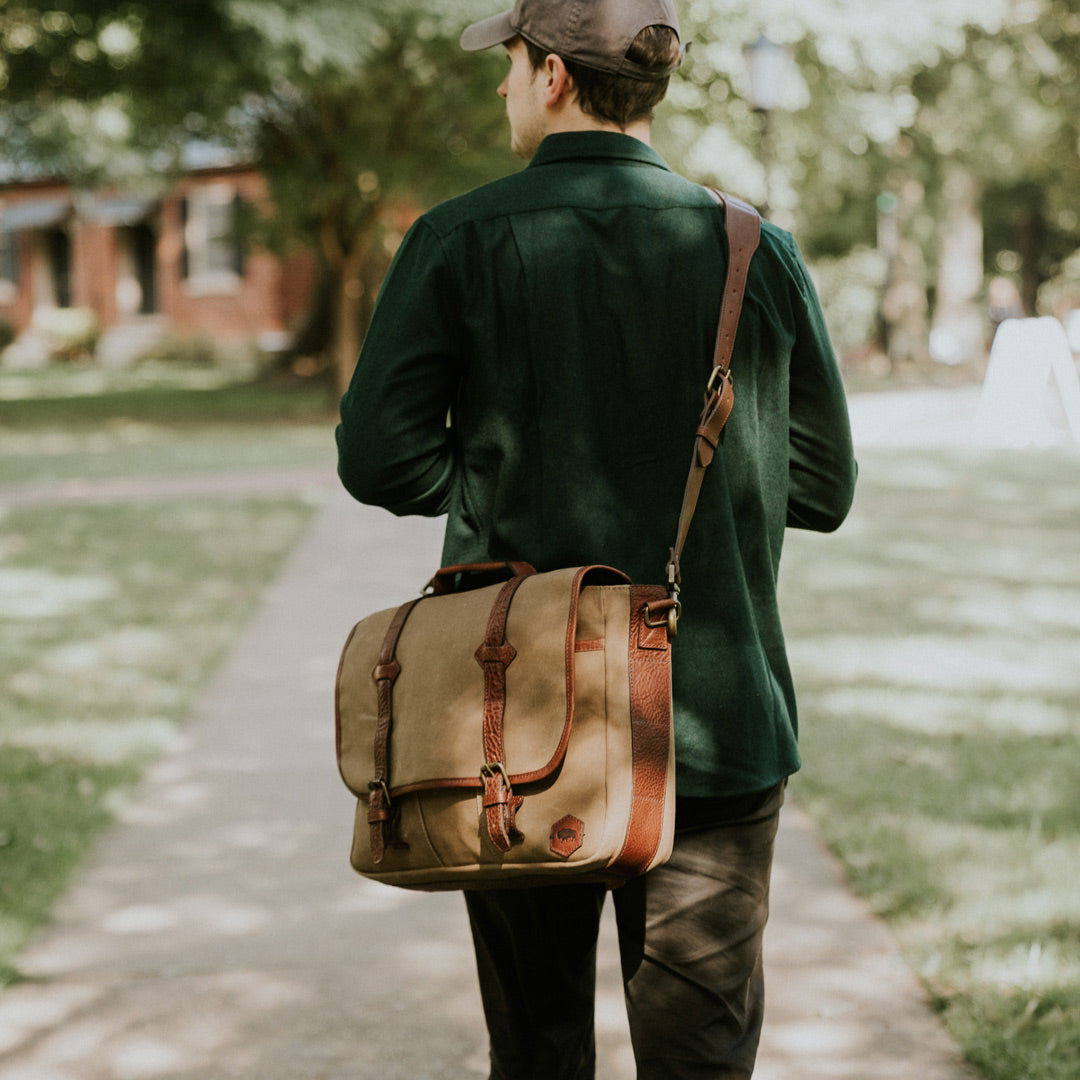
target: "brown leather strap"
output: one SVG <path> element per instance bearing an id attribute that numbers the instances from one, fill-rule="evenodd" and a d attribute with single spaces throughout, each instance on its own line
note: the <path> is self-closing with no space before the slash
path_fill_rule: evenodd
<path id="1" fill-rule="evenodd" d="M 390 739 L 393 721 L 393 685 L 402 670 L 395 656 L 397 644 L 406 621 L 414 608 L 424 598 L 420 597 L 401 606 L 395 614 L 384 637 L 378 661 L 371 675 L 377 687 L 377 716 L 374 747 L 374 778 L 369 782 L 368 819 L 372 856 L 375 865 L 381 863 L 387 846 L 391 841 L 392 825 L 395 814 L 389 791 L 389 761 Z"/>
<path id="2" fill-rule="evenodd" d="M 531 575 L 537 572 L 530 564 L 523 562 L 507 561 L 499 562 L 477 563 L 444 567 L 438 570 L 422 591 L 429 595 L 443 595 L 455 591 L 455 578 L 459 575 L 478 573 L 510 577 Z"/>
<path id="3" fill-rule="evenodd" d="M 665 629 L 651 626 L 647 617 L 650 601 L 664 601 L 663 589 L 656 586 L 633 586 L 631 590 L 631 622 L 628 647 L 633 775 L 631 810 L 623 846 L 612 868 L 629 877 L 645 871 L 654 858 L 662 836 L 667 783 L 668 742 L 671 722 L 669 644 Z"/>
<path id="4" fill-rule="evenodd" d="M 480 776 L 483 787 L 483 805 L 488 834 L 495 847 L 502 852 L 509 851 L 513 842 L 521 837 L 513 821 L 522 800 L 514 795 L 505 767 L 505 750 L 503 732 L 506 698 L 506 670 L 518 653 L 506 639 L 506 625 L 513 596 L 527 575 L 518 575 L 507 582 L 500 591 L 491 609 L 484 641 L 476 650 L 475 657 L 484 672 L 483 748 L 484 760 Z"/>
<path id="5" fill-rule="evenodd" d="M 725 380 L 730 382 L 729 371 L 751 259 L 759 244 L 761 220 L 757 211 L 747 203 L 712 189 L 708 189 L 716 201 L 725 207 L 725 229 L 728 241 L 729 262 L 714 354 L 714 376 L 717 370 L 724 373 Z"/>
<path id="6" fill-rule="evenodd" d="M 725 208 L 725 223 L 729 252 L 728 266 L 714 351 L 712 372 L 706 387 L 705 402 L 696 433 L 694 448 L 678 522 L 675 542 L 670 551 L 667 574 L 670 595 L 677 600 L 681 578 L 679 565 L 684 545 L 696 508 L 706 468 L 711 462 L 734 403 L 734 393 L 730 367 L 751 259 L 759 244 L 761 217 L 754 208 L 736 198 L 708 189 L 715 200 Z M 676 603 L 668 617 L 669 631 L 675 633 L 679 609 Z"/>

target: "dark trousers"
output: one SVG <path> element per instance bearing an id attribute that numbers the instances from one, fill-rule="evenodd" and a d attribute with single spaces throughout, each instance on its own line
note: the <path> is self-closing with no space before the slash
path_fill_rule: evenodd
<path id="1" fill-rule="evenodd" d="M 751 1077 L 763 1020 L 764 994 L 762 939 L 768 912 L 769 877 L 784 783 L 764 793 L 728 800 L 680 800 L 674 849 L 670 861 L 613 891 L 627 1012 L 639 1080 L 722 1080 Z M 603 886 L 573 885 L 466 893 L 484 1009 L 491 1042 L 491 1080 L 591 1080 L 595 1071 L 594 1001 L 597 934 L 606 891 Z"/>

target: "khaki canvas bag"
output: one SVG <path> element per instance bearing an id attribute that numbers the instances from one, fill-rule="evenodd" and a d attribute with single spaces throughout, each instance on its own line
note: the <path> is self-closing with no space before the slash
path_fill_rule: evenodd
<path id="1" fill-rule="evenodd" d="M 365 618 L 354 627 L 341 654 L 336 687 L 337 760 L 344 783 L 358 797 L 350 862 L 361 875 L 393 885 L 424 890 L 484 888 L 592 881 L 616 885 L 663 862 L 670 856 L 674 826 L 674 770 L 670 651 L 679 613 L 679 560 L 703 479 L 734 401 L 729 366 L 751 256 L 758 243 L 760 219 L 752 207 L 713 192 L 726 209 L 729 263 L 713 365 L 664 586 L 637 585 L 612 567 L 584 566 L 538 574 L 525 563 L 485 564 L 440 569 L 417 600 Z"/>

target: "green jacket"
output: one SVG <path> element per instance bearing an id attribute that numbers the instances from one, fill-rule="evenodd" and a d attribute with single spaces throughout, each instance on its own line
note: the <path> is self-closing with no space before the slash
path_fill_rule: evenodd
<path id="1" fill-rule="evenodd" d="M 727 258 L 722 213 L 705 190 L 674 174 L 648 146 L 629 136 L 599 131 L 549 135 L 525 170 L 443 204 L 423 215 L 404 239 L 383 287 L 350 387 L 342 401 L 338 439 L 340 479 L 357 499 L 402 514 L 447 515 L 443 564 L 522 559 L 542 570 L 589 563 L 614 565 L 641 583 L 663 583 L 711 360 Z M 737 795 L 767 788 L 798 768 L 796 705 L 777 606 L 776 583 L 785 525 L 830 532 L 842 522 L 852 501 L 856 473 L 843 388 L 814 290 L 791 236 L 766 222 L 751 268 L 734 357 L 735 409 L 707 478 L 682 561 L 683 615 L 673 651 L 678 792 L 690 796 Z"/>

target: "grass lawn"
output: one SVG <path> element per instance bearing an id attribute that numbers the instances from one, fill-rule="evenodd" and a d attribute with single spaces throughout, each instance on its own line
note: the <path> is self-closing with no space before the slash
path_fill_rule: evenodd
<path id="1" fill-rule="evenodd" d="M 194 699 L 240 632 L 282 559 L 301 536 L 316 506 L 312 498 L 287 495 L 255 498 L 202 498 L 23 506 L 0 497 L 0 758 L 0 984 L 17 977 L 16 954 L 33 927 L 43 919 L 99 830 L 107 824 L 145 766 L 177 738 Z M 75 371 L 0 378 L 0 484 L 136 475 L 141 476 L 324 464 L 331 469 L 335 454 L 324 399 L 304 393 L 280 409 L 271 405 L 285 391 L 232 385 L 199 387 L 178 373 L 141 385 L 85 385 L 91 372 Z"/>
<path id="2" fill-rule="evenodd" d="M 0 486 L 74 479 L 92 480 L 126 475 L 157 476 L 211 472 L 227 469 L 283 468 L 326 464 L 331 469 L 335 460 L 331 428 L 334 416 L 327 390 L 319 386 L 245 384 L 227 381 L 211 369 L 140 368 L 112 372 L 74 367 L 28 372 L 0 372 Z"/>
<path id="3" fill-rule="evenodd" d="M 790 650 L 800 692 L 804 768 L 792 788 L 845 863 L 854 885 L 888 921 L 944 1019 L 971 1059 L 991 1080 L 1076 1080 L 1080 1069 L 1080 454 L 1063 450 L 1022 453 L 898 449 L 864 451 L 856 507 L 849 522 L 834 537 L 789 533 L 782 579 Z"/>

